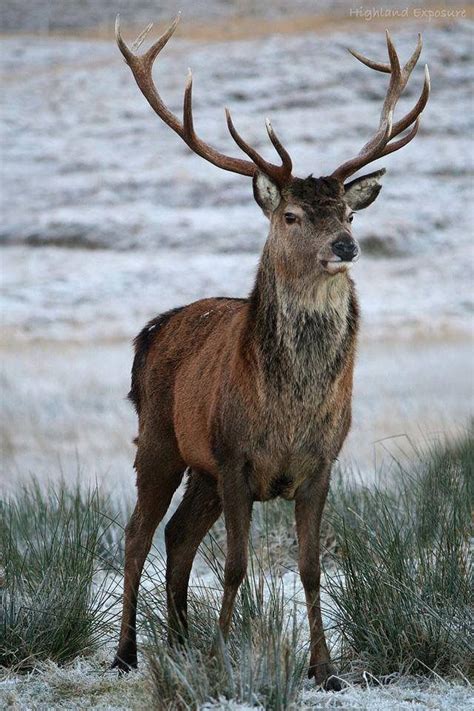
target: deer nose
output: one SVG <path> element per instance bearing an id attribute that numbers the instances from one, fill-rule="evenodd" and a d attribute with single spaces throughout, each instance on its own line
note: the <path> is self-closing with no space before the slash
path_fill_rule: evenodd
<path id="1" fill-rule="evenodd" d="M 342 237 L 334 241 L 331 245 L 332 250 L 335 255 L 339 257 L 344 261 L 352 261 L 358 254 L 359 250 L 357 245 L 353 239 L 349 237 Z"/>

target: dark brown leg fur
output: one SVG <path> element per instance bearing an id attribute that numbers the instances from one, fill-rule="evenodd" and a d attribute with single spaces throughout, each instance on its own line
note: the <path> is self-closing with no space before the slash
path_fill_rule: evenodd
<path id="1" fill-rule="evenodd" d="M 165 529 L 167 557 L 167 567 L 166 571 L 169 637 L 170 642 L 182 643 L 187 633 L 187 598 L 189 578 L 193 562 L 200 543 L 206 534 L 223 511 L 215 480 L 207 475 L 192 472 L 183 499 Z"/>
<path id="2" fill-rule="evenodd" d="M 139 442 L 135 465 L 137 472 L 137 504 L 126 529 L 125 566 L 122 620 L 119 645 L 112 667 L 124 671 L 137 667 L 136 632 L 136 610 L 138 590 L 143 566 L 151 546 L 155 530 L 169 507 L 173 494 L 181 482 L 185 466 L 176 449 L 166 444 L 161 447 L 155 443 L 153 451 L 141 446 Z"/>
<path id="3" fill-rule="evenodd" d="M 328 491 L 330 469 L 326 468 L 319 477 L 302 485 L 297 493 L 296 500 L 295 512 L 299 549 L 299 570 L 305 593 L 311 640 L 311 652 L 308 676 L 315 678 L 316 683 L 322 685 L 329 690 L 341 690 L 340 680 L 332 676 L 334 672 L 326 642 L 322 622 L 320 600 L 320 532 L 321 518 Z"/>
<path id="4" fill-rule="evenodd" d="M 247 567 L 248 545 L 253 499 L 246 483 L 242 478 L 237 477 L 231 472 L 225 472 L 223 479 L 223 504 L 227 537 L 227 553 L 224 574 L 224 591 L 219 623 L 223 638 L 227 638 L 231 622 L 235 598 L 239 587 L 245 576 Z"/>

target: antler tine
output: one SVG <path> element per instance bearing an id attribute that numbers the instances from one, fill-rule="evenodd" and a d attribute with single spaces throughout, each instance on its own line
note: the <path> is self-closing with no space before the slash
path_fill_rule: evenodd
<path id="1" fill-rule="evenodd" d="M 121 34 L 120 21 L 120 14 L 117 14 L 115 21 L 115 36 L 116 42 L 120 50 L 126 61 L 133 55 L 124 41 Z"/>
<path id="2" fill-rule="evenodd" d="M 290 176 L 292 172 L 292 160 L 289 154 L 284 147 L 275 132 L 272 126 L 270 119 L 266 118 L 265 122 L 268 135 L 274 147 L 278 153 L 282 161 L 282 168 L 283 166 Z"/>
<path id="3" fill-rule="evenodd" d="M 377 62 L 366 57 L 357 51 L 351 48 L 347 48 L 350 53 L 359 61 L 370 68 L 385 73 L 391 73 L 392 69 L 390 63 Z M 408 62 L 405 64 L 402 72 L 407 81 L 410 75 L 420 56 L 423 44 L 422 41 L 422 37 L 420 33 L 418 33 L 418 38 L 417 45 Z"/>
<path id="4" fill-rule="evenodd" d="M 417 45 L 409 60 L 405 65 L 403 71 L 407 76 L 407 81 L 409 77 L 419 58 L 423 47 L 422 37 L 421 33 L 418 33 Z"/>
<path id="5" fill-rule="evenodd" d="M 164 47 L 174 32 L 179 22 L 180 14 L 178 14 L 170 26 L 163 34 L 144 54 L 140 55 L 134 54 L 125 43 L 121 35 L 120 24 L 120 15 L 116 16 L 115 32 L 117 44 L 132 72 L 137 84 L 150 105 L 154 110 L 178 135 L 182 134 L 182 124 L 172 112 L 163 103 L 154 83 L 152 76 L 152 69 L 153 63 L 159 53 Z M 149 25 L 144 32 L 140 34 L 138 39 L 141 40 L 147 32 Z"/>
<path id="6" fill-rule="evenodd" d="M 413 139 L 417 133 L 419 127 L 420 119 L 421 118 L 417 117 L 411 129 L 405 136 L 398 140 L 391 143 L 387 144 L 378 157 L 383 157 L 393 152 L 398 150 L 409 143 Z"/>
<path id="7" fill-rule="evenodd" d="M 415 119 L 419 116 L 424 109 L 428 100 L 430 93 L 430 80 L 428 66 L 425 64 L 425 73 L 424 82 L 421 94 L 415 106 L 401 119 L 393 124 L 390 139 L 398 135 L 412 124 Z M 403 91 L 411 74 L 420 56 L 423 45 L 421 33 L 418 33 L 418 39 L 417 44 L 410 58 L 404 66 L 401 72 L 402 86 Z M 354 50 L 349 49 L 349 52 L 361 62 L 373 69 L 384 72 L 392 72 L 391 64 L 385 64 L 372 61 Z"/>
<path id="8" fill-rule="evenodd" d="M 122 38 L 120 26 L 120 15 L 116 15 L 115 30 L 115 36 L 117 44 L 127 63 L 131 68 L 133 64 L 144 68 L 151 65 L 161 51 L 174 33 L 180 20 L 181 13 L 178 13 L 174 20 L 168 28 L 143 55 L 137 55 L 131 51 Z M 133 44 L 134 49 L 137 50 L 152 28 L 154 23 L 150 23 L 139 35 Z"/>
<path id="9" fill-rule="evenodd" d="M 393 112 L 402 90 L 403 79 L 402 78 L 402 72 L 397 52 L 389 34 L 388 30 L 386 30 L 386 35 L 387 47 L 389 55 L 391 68 L 390 81 L 386 96 L 382 109 L 380 122 L 385 121 L 389 113 Z"/>
<path id="10" fill-rule="evenodd" d="M 412 124 L 420 115 L 424 109 L 429 99 L 431 87 L 428 65 L 425 65 L 424 70 L 424 81 L 422 91 L 418 100 L 414 107 L 401 119 L 393 125 L 391 138 L 392 138 L 398 135 Z"/>
<path id="11" fill-rule="evenodd" d="M 362 167 L 375 160 L 399 149 L 412 140 L 418 131 L 419 117 L 426 105 L 430 92 L 430 82 L 428 69 L 425 65 L 425 77 L 422 92 L 415 106 L 399 121 L 392 123 L 393 113 L 399 98 L 421 53 L 422 45 L 422 39 L 419 33 L 417 45 L 409 60 L 401 70 L 399 59 L 395 48 L 387 29 L 386 36 L 390 64 L 375 62 L 353 50 L 349 50 L 358 60 L 375 70 L 390 73 L 390 80 L 380 117 L 379 128 L 373 137 L 362 149 L 356 157 L 345 162 L 334 171 L 332 176 L 343 181 Z M 390 144 L 389 141 L 411 126 L 415 122 L 412 130 L 404 137 Z"/>
<path id="12" fill-rule="evenodd" d="M 154 43 L 152 45 L 143 56 L 143 60 L 147 64 L 151 66 L 158 55 L 162 50 L 174 33 L 179 23 L 181 17 L 181 13 L 179 12 L 169 27 L 158 40 Z"/>
<path id="13" fill-rule="evenodd" d="M 153 23 L 149 23 L 144 29 L 137 37 L 133 43 L 132 44 L 132 52 L 135 53 L 140 47 L 153 27 Z"/>
<path id="14" fill-rule="evenodd" d="M 359 61 L 368 67 L 375 70 L 387 73 L 391 73 L 391 67 L 390 63 L 377 62 L 366 57 L 357 51 L 353 49 L 348 47 L 347 50 Z"/>
<path id="15" fill-rule="evenodd" d="M 235 128 L 229 109 L 226 106 L 225 110 L 227 123 L 230 134 L 239 147 L 249 156 L 257 167 L 277 182 L 277 184 L 282 185 L 289 180 L 291 176 L 292 164 L 291 158 L 277 137 L 271 125 L 267 120 L 266 124 L 269 137 L 280 156 L 282 160 L 282 165 L 278 166 L 268 162 L 251 146 L 242 138 Z"/>
<path id="16" fill-rule="evenodd" d="M 191 70 L 189 67 L 185 87 L 183 105 L 183 124 L 185 135 L 187 140 L 191 140 L 195 135 L 192 110 L 192 87 L 193 79 Z"/>
<path id="17" fill-rule="evenodd" d="M 392 125 L 393 111 L 400 94 L 401 70 L 397 53 L 387 29 L 386 34 L 387 47 L 390 61 L 390 80 L 384 101 L 380 117 L 379 127 L 374 135 L 363 147 L 357 156 L 347 161 L 340 166 L 333 172 L 332 177 L 343 180 L 371 161 L 375 160 L 377 155 L 381 152 L 386 145 L 390 137 L 392 130 Z"/>

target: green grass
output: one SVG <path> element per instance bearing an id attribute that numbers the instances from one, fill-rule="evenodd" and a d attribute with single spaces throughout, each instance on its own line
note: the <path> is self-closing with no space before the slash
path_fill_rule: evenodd
<path id="1" fill-rule="evenodd" d="M 0 665 L 21 668 L 31 668 L 38 661 L 47 659 L 62 663 L 92 651 L 109 636 L 114 618 L 111 607 L 115 599 L 113 578 L 106 575 L 114 558 L 112 535 L 113 524 L 109 516 L 102 513 L 108 506 L 97 490 L 82 492 L 63 483 L 44 490 L 33 480 L 0 505 Z"/>
<path id="2" fill-rule="evenodd" d="M 334 622 L 342 635 L 342 661 L 361 660 L 361 666 L 377 677 L 397 673 L 429 674 L 435 673 L 445 677 L 462 675 L 473 676 L 474 620 L 472 604 L 472 560 L 470 553 L 472 530 L 474 439 L 468 436 L 451 445 L 432 447 L 426 451 L 414 450 L 409 468 L 400 464 L 394 473 L 395 485 L 390 489 L 378 486 L 367 488 L 338 482 L 331 495 L 329 518 L 339 545 L 337 568 L 327 576 L 327 588 L 334 606 Z"/>

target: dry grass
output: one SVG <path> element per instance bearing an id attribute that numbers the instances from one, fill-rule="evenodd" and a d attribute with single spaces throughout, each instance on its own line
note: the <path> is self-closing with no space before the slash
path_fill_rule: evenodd
<path id="1" fill-rule="evenodd" d="M 238 41 L 250 39 L 256 39 L 276 34 L 283 35 L 292 35 L 306 33 L 328 33 L 353 29 L 357 31 L 379 31 L 387 28 L 395 28 L 399 25 L 417 21 L 417 17 L 411 11 L 406 18 L 402 16 L 384 17 L 374 16 L 370 21 L 351 13 L 349 6 L 346 12 L 303 14 L 289 14 L 285 16 L 266 18 L 255 16 L 234 16 L 221 21 L 211 20 L 204 22 L 198 22 L 184 18 L 176 33 L 177 38 L 201 43 Z M 113 23 L 89 28 L 51 30 L 47 34 L 48 38 L 71 38 L 89 40 L 113 41 L 114 37 Z M 459 17 L 464 20 L 472 19 L 474 15 L 474 8 L 467 4 L 459 4 L 454 9 L 460 13 Z M 137 36 L 143 29 L 143 25 L 128 25 L 126 29 L 127 36 Z M 446 5 L 436 5 L 426 2 L 421 2 L 420 7 L 425 6 L 434 12 L 446 10 Z M 449 24 L 450 19 L 432 16 L 431 24 Z M 156 34 L 165 29 L 166 23 L 157 23 Z M 6 38 L 14 34 L 0 33 L 0 37 Z M 154 20 L 152 8 L 150 14 L 150 21 Z M 359 5 L 355 4 L 352 9 L 358 9 Z M 426 18 L 418 21 L 428 23 Z M 33 33 L 21 33 L 27 36 Z"/>

